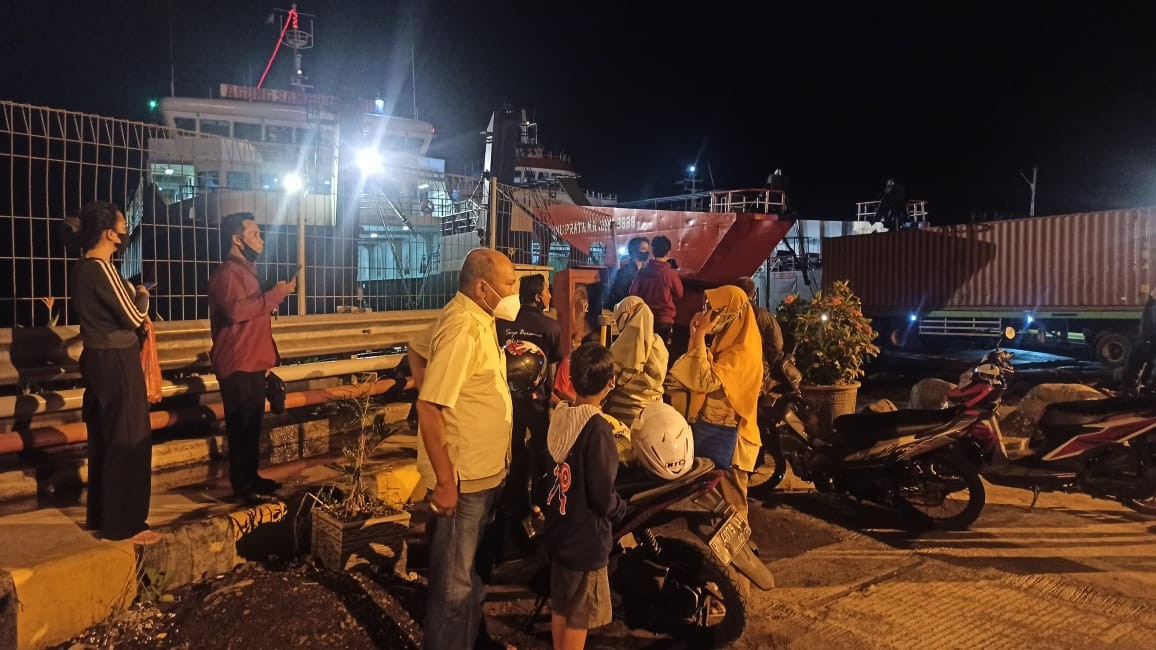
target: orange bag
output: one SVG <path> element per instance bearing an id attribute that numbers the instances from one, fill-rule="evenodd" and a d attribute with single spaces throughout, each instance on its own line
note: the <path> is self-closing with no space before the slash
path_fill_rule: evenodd
<path id="1" fill-rule="evenodd" d="M 162 378 L 158 352 L 153 324 L 150 319 L 145 321 L 146 334 L 141 346 L 141 361 L 145 382 L 147 399 L 150 404 L 154 404 L 162 400 Z"/>

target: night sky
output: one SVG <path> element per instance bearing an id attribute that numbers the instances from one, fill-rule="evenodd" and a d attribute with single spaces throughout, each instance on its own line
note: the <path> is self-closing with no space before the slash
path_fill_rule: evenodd
<path id="1" fill-rule="evenodd" d="M 419 115 L 437 127 L 436 151 L 454 167 L 481 156 L 480 132 L 492 110 L 506 102 L 534 108 L 544 143 L 570 152 L 587 188 L 618 193 L 623 200 L 673 194 L 686 165 L 696 161 L 707 185 L 725 188 L 759 185 L 775 167 L 785 169 L 801 218 L 853 219 L 855 201 L 872 199 L 890 176 L 905 182 L 909 196 L 927 199 L 935 221 L 967 221 L 974 215 L 1025 216 L 1030 192 L 1018 173 L 1040 165 L 1038 214 L 1156 205 L 1156 4 L 1145 2 L 1079 3 L 860 3 L 850 10 L 839 3 L 691 3 L 679 10 L 674 2 L 416 2 L 305 0 L 298 9 L 317 15 L 316 46 L 304 64 L 318 91 L 391 98 L 399 115 L 411 114 L 410 47 L 414 44 Z M 83 2 L 48 0 L 3 0 L 0 4 L 0 98 L 134 119 L 149 119 L 146 100 L 169 92 L 169 1 Z M 265 22 L 278 0 L 172 2 L 177 95 L 205 96 L 221 82 L 255 84 L 276 40 L 276 25 Z M 290 58 L 283 54 L 270 73 L 269 87 L 286 87 Z"/>

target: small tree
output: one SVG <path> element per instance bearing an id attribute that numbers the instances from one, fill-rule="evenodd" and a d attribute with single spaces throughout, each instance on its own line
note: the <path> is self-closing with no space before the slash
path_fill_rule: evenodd
<path id="1" fill-rule="evenodd" d="M 378 381 L 377 373 L 367 373 L 359 377 L 355 376 L 349 387 L 350 396 L 338 402 L 339 412 L 349 418 L 357 437 L 342 448 L 344 462 L 327 463 L 327 467 L 339 473 L 342 478 L 342 486 L 330 486 L 319 493 L 317 497 L 319 506 L 346 522 L 392 513 L 393 509 L 376 495 L 375 491 L 363 483 L 367 462 L 378 445 L 395 430 L 375 415 L 376 402 L 373 390 Z"/>
<path id="2" fill-rule="evenodd" d="M 830 290 L 818 292 L 810 302 L 801 304 L 797 294 L 788 295 L 778 307 L 777 316 L 787 340 L 788 350 L 793 343 L 796 364 L 806 384 L 822 386 L 844 385 L 853 383 L 864 375 L 863 365 L 868 358 L 877 356 L 880 350 L 874 342 L 878 335 L 870 326 L 871 321 L 863 316 L 860 299 L 852 293 L 846 280 L 834 283 Z"/>

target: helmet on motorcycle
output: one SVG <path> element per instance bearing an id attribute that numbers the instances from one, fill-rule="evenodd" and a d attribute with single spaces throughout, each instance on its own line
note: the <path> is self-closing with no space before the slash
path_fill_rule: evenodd
<path id="1" fill-rule="evenodd" d="M 547 372 L 547 359 L 541 348 L 532 342 L 514 339 L 508 342 L 504 348 L 506 360 L 507 376 L 507 383 L 512 394 L 519 395 L 528 395 L 542 386 Z"/>
<path id="2" fill-rule="evenodd" d="M 673 407 L 662 402 L 655 402 L 643 409 L 632 425 L 631 430 L 631 441 L 636 459 L 649 471 L 660 478 L 671 480 L 675 479 L 687 472 L 694 464 L 694 445 L 691 428 L 684 417 Z"/>

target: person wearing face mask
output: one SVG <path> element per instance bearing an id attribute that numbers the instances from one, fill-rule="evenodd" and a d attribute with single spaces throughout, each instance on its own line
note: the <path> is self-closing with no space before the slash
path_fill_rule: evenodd
<path id="1" fill-rule="evenodd" d="M 79 325 L 83 348 L 79 366 L 85 386 L 82 413 L 87 430 L 88 486 L 86 505 L 86 529 L 96 531 L 103 540 L 127 540 L 140 545 L 153 544 L 162 538 L 146 524 L 151 496 L 151 432 L 145 383 L 140 357 L 141 341 L 149 324 L 146 316 L 149 295 L 145 287 L 134 288 L 122 279 L 112 260 L 113 255 L 124 252 L 129 241 L 126 219 L 116 205 L 100 202 L 87 204 L 75 215 L 63 220 L 65 245 L 83 252 L 70 271 L 70 307 Z"/>
<path id="2" fill-rule="evenodd" d="M 509 378 L 513 410 L 513 431 L 509 477 L 502 501 L 512 520 L 520 528 L 522 519 L 530 513 L 530 504 L 526 489 L 532 467 L 538 466 L 537 460 L 544 458 L 551 403 L 559 401 L 553 394 L 555 373 L 552 368 L 562 361 L 561 329 L 558 321 L 543 314 L 550 307 L 552 296 L 545 276 L 540 273 L 521 277 L 519 284 L 520 309 L 515 320 L 495 319 L 499 342 L 507 351 L 508 360 L 523 347 L 532 347 L 544 354 L 546 365 L 529 385 L 515 385 L 516 378 L 512 373 Z"/>
<path id="3" fill-rule="evenodd" d="M 627 245 L 627 258 L 622 261 L 614 275 L 604 303 L 606 309 L 611 309 L 629 294 L 632 285 L 637 274 L 649 261 L 650 251 L 649 239 L 638 236 L 630 239 Z"/>
<path id="4" fill-rule="evenodd" d="M 280 362 L 272 331 L 271 312 L 296 290 L 296 278 L 281 282 L 264 292 L 256 272 L 256 260 L 262 255 L 264 244 L 259 227 L 250 213 L 235 213 L 222 219 L 220 225 L 224 260 L 210 277 L 208 289 L 212 344 L 210 359 L 218 379 L 225 416 L 231 484 L 235 500 L 249 504 L 271 500 L 271 495 L 281 486 L 277 481 L 259 476 L 259 442 L 265 406 L 266 373 Z"/>
<path id="5" fill-rule="evenodd" d="M 665 343 L 655 334 L 653 314 L 642 299 L 636 296 L 628 296 L 615 306 L 614 317 L 619 334 L 609 349 L 614 360 L 616 371 L 616 387 L 609 395 L 603 410 L 629 428 L 645 407 L 661 399 L 668 366 L 668 353 Z"/>
<path id="6" fill-rule="evenodd" d="M 483 530 L 499 498 L 507 474 L 513 421 L 513 409 L 507 378 L 505 357 L 498 343 L 495 319 L 515 321 L 519 314 L 518 280 L 511 259 L 493 250 L 475 249 L 466 256 L 459 277 L 459 291 L 443 309 L 436 322 L 409 342 L 409 358 L 419 390 L 416 405 L 419 422 L 418 466 L 422 486 L 430 491 L 431 535 L 426 616 L 423 622 L 424 648 L 463 650 L 472 649 L 480 631 L 485 632 L 482 605 L 486 591 L 477 565 L 485 566 L 484 558 L 477 558 Z"/>
<path id="7" fill-rule="evenodd" d="M 677 271 L 670 263 L 669 254 L 672 248 L 672 241 L 664 236 L 657 236 L 650 242 L 654 257 L 638 273 L 630 289 L 630 294 L 641 297 L 654 314 L 655 330 L 669 348 L 672 341 L 677 302 L 682 299 L 684 292 L 683 284 Z"/>
<path id="8" fill-rule="evenodd" d="M 749 473 L 753 470 L 761 442 L 757 421 L 757 406 L 763 378 L 762 343 L 755 316 L 746 293 L 737 286 L 725 286 L 705 291 L 706 301 L 703 311 L 692 318 L 689 350 L 671 368 L 669 375 L 691 392 L 689 411 L 697 456 L 709 458 L 719 467 L 731 470 L 719 486 L 728 502 L 746 516 L 747 510 L 746 496 Z M 706 341 L 707 334 L 714 334 L 709 348 Z"/>

